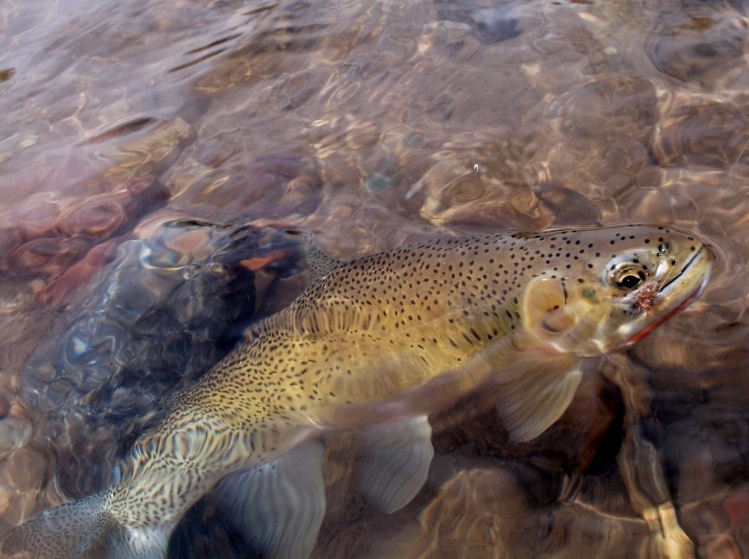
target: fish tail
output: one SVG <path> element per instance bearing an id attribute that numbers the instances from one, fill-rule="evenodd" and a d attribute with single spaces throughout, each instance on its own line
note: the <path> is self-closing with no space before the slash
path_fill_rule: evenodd
<path id="1" fill-rule="evenodd" d="M 25 552 L 27 556 L 40 559 L 126 558 L 135 559 L 162 559 L 166 553 L 168 532 L 157 528 L 129 528 L 121 524 L 104 508 L 105 494 L 99 494 L 47 510 L 11 531 L 2 543 L 1 551 L 4 558 Z"/>

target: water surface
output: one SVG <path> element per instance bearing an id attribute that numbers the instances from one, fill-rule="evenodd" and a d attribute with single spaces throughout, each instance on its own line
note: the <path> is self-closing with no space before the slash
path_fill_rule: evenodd
<path id="1" fill-rule="evenodd" d="M 127 379 L 111 380 L 112 392 L 90 391 L 91 376 L 30 382 L 30 366 L 62 370 L 39 349 L 60 340 L 71 324 L 93 313 L 88 278 L 134 246 L 168 246 L 178 266 L 197 271 L 221 245 L 211 224 L 173 243 L 164 228 L 175 218 L 221 224 L 307 228 L 331 255 L 344 259 L 430 237 L 472 231 L 537 230 L 556 226 L 648 222 L 691 228 L 711 244 L 721 259 L 706 295 L 614 364 L 628 370 L 641 396 L 637 427 L 632 427 L 611 374 L 590 373 L 571 409 L 551 431 L 529 445 L 511 445 L 491 409 L 471 400 L 432 421 L 443 428 L 433 441 L 437 452 L 427 487 L 410 506 L 392 516 L 377 514 L 350 490 L 352 463 L 345 439 L 328 441 L 329 509 L 314 557 L 647 557 L 648 529 L 630 502 L 616 460 L 626 430 L 636 429 L 656 452 L 665 489 L 700 557 L 749 557 L 749 387 L 745 370 L 749 241 L 749 132 L 747 44 L 749 7 L 745 2 L 625 1 L 512 2 L 419 0 L 365 1 L 137 1 L 8 0 L 0 9 L 0 366 L 0 411 L 5 415 L 0 462 L 0 529 L 4 531 L 43 508 L 85 494 L 105 484 L 124 428 L 153 413 L 153 401 L 132 398 L 132 409 L 91 426 L 86 415 L 117 392 L 128 403 Z M 172 555 L 243 557 L 248 554 L 210 500 L 193 510 L 173 542 Z M 146 273 L 106 275 L 111 291 L 133 284 L 162 295 Z M 300 283 L 262 293 L 272 307 L 301 289 Z M 241 318 L 228 312 L 217 319 L 230 328 L 253 314 L 254 307 Z M 59 394 L 76 394 L 73 416 Z M 167 295 L 149 302 L 150 308 L 169 308 Z M 184 323 L 154 322 L 179 333 Z"/>

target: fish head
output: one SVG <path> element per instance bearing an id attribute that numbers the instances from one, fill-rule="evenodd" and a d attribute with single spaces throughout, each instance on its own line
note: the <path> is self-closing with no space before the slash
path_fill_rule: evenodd
<path id="1" fill-rule="evenodd" d="M 593 356 L 623 350 L 645 337 L 661 324 L 685 308 L 702 294 L 709 280 L 714 255 L 708 246 L 689 233 L 668 227 L 636 225 L 632 226 L 547 232 L 538 237 L 540 256 L 545 267 L 536 271 L 521 297 L 520 310 L 526 331 L 530 332 L 551 351 Z"/>

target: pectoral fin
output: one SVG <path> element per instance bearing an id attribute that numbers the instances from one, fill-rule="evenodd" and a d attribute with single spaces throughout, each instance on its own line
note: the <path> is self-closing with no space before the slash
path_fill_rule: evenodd
<path id="1" fill-rule="evenodd" d="M 405 506 L 421 488 L 426 480 L 434 452 L 431 443 L 431 428 L 425 415 L 385 422 L 365 429 L 360 433 L 359 439 L 362 445 L 362 460 L 364 467 L 360 483 L 360 491 L 373 504 L 384 512 L 391 513 Z"/>
<path id="2" fill-rule="evenodd" d="M 571 402 L 582 378 L 579 360 L 562 357 L 554 358 L 550 357 L 541 363 L 526 367 L 521 367 L 502 377 L 498 382 L 500 388 L 497 409 L 505 427 L 514 441 L 522 442 L 531 440 L 538 436 L 559 419 Z"/>
<path id="3" fill-rule="evenodd" d="M 271 559 L 304 559 L 312 553 L 325 512 L 326 505 L 322 467 L 323 449 L 319 443 L 307 442 L 273 461 L 256 468 L 233 474 L 223 479 L 214 490 L 214 496 L 220 501 L 231 520 L 249 543 L 264 557 Z"/>

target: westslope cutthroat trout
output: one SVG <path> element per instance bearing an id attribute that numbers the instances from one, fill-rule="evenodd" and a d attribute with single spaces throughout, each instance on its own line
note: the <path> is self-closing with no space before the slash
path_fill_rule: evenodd
<path id="1" fill-rule="evenodd" d="M 322 432 L 354 429 L 369 458 L 359 488 L 372 504 L 389 513 L 407 504 L 424 483 L 433 453 L 428 415 L 485 386 L 496 390 L 498 412 L 509 434 L 518 442 L 535 438 L 559 418 L 572 399 L 580 381 L 583 359 L 626 349 L 699 296 L 708 282 L 713 258 L 709 248 L 688 234 L 666 227 L 626 226 L 437 239 L 340 264 L 311 249 L 313 276 L 308 289 L 288 307 L 249 329 L 239 346 L 175 401 L 161 426 L 139 438 L 131 454 L 115 472 L 115 481 L 109 491 L 48 510 L 12 531 L 2 546 L 5 555 L 25 550 L 34 558 L 112 557 L 157 558 L 165 557 L 168 537 L 186 509 L 211 490 L 248 541 L 266 557 L 303 559 L 312 552 L 325 509 Z"/>

